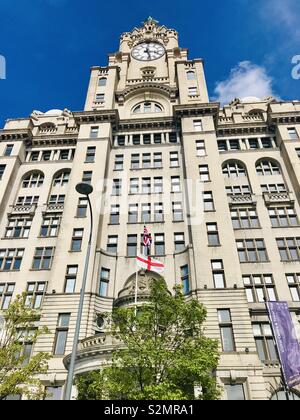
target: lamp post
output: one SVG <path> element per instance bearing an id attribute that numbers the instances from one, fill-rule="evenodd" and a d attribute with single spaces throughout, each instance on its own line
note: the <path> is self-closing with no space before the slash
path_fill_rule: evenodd
<path id="1" fill-rule="evenodd" d="M 79 338 L 80 330 L 84 299 L 87 277 L 91 247 L 93 227 L 93 214 L 90 200 L 89 195 L 93 192 L 93 188 L 91 185 L 84 183 L 79 183 L 76 187 L 76 191 L 80 194 L 86 196 L 90 212 L 90 232 L 89 239 L 86 256 L 85 263 L 82 285 L 80 293 L 80 298 L 77 316 L 76 326 L 75 331 L 72 350 L 70 363 L 68 373 L 66 387 L 64 395 L 64 400 L 70 400 L 72 391 L 74 373 L 78 342 Z"/>

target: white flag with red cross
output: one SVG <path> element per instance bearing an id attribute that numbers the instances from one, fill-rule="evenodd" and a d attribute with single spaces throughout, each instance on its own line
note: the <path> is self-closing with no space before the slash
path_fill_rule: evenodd
<path id="1" fill-rule="evenodd" d="M 136 263 L 139 268 L 149 271 L 152 271 L 161 274 L 163 273 L 165 268 L 164 264 L 159 261 L 154 259 L 149 256 L 146 256 L 138 254 L 136 258 Z"/>

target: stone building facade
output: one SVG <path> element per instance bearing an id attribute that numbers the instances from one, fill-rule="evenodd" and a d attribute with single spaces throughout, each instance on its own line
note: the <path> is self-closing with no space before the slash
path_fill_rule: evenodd
<path id="1" fill-rule="evenodd" d="M 106 334 L 102 313 L 111 310 L 114 304 L 129 304 L 133 301 L 135 274 L 135 255 L 140 249 L 141 234 L 145 223 L 153 236 L 151 254 L 165 263 L 165 279 L 169 288 L 181 283 L 188 298 L 198 298 L 208 309 L 206 334 L 220 341 L 221 359 L 217 374 L 219 382 L 224 385 L 224 399 L 269 400 L 280 387 L 280 374 L 263 298 L 288 301 L 296 329 L 299 334 L 300 308 L 300 105 L 298 101 L 278 102 L 273 98 L 249 98 L 235 99 L 223 108 L 208 98 L 203 59 L 188 59 L 188 50 L 179 46 L 177 32 L 149 18 L 142 26 L 122 35 L 118 52 L 110 54 L 107 67 L 92 67 L 84 111 L 52 110 L 45 113 L 35 111 L 27 118 L 8 120 L 0 133 L 0 307 L 3 311 L 17 294 L 27 291 L 33 305 L 42 311 L 41 324 L 49 327 L 51 334 L 40 339 L 32 352 L 52 352 L 49 375 L 43 379 L 56 398 L 60 398 L 65 381 L 74 332 L 90 224 L 86 201 L 74 188 L 81 181 L 90 182 L 94 189 L 91 199 L 94 213 L 93 237 L 76 369 L 76 374 L 99 368 L 115 344 Z M 141 301 L 153 272 L 139 275 L 139 297 Z"/>

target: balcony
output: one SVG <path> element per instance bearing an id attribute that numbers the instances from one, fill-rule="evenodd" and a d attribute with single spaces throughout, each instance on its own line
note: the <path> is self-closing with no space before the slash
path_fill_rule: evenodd
<path id="1" fill-rule="evenodd" d="M 10 206 L 10 210 L 8 214 L 8 216 L 23 215 L 25 215 L 34 216 L 37 206 L 36 204 L 31 205 L 31 204 L 26 205 L 26 204 L 22 205 L 16 205 Z"/>
<path id="2" fill-rule="evenodd" d="M 54 204 L 47 204 L 45 205 L 46 207 L 44 211 L 47 212 L 63 212 L 64 208 L 64 204 L 62 203 L 58 203 Z"/>
<path id="3" fill-rule="evenodd" d="M 295 200 L 293 193 L 288 192 L 285 192 L 281 193 L 267 193 L 263 194 L 264 199 L 266 206 L 269 206 L 273 204 L 292 204 L 296 201 Z"/>
<path id="4" fill-rule="evenodd" d="M 254 200 L 254 196 L 251 194 L 243 194 L 245 195 L 239 194 L 241 195 L 229 195 L 228 198 L 229 206 L 248 205 L 252 205 L 250 206 L 256 205 L 256 201 Z"/>

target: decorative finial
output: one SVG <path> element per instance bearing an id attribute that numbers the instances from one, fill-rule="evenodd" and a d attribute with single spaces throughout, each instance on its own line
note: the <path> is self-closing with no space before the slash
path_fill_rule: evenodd
<path id="1" fill-rule="evenodd" d="M 151 23 L 153 24 L 157 24 L 160 22 L 156 20 L 150 16 L 149 15 L 148 19 L 147 19 L 143 22 L 141 23 L 145 24 L 143 25 Z"/>

